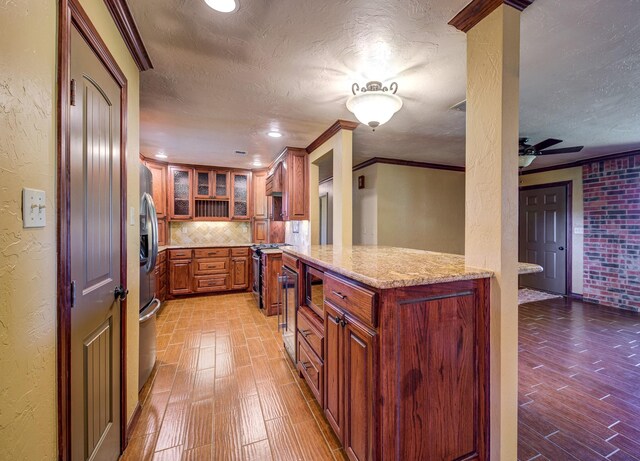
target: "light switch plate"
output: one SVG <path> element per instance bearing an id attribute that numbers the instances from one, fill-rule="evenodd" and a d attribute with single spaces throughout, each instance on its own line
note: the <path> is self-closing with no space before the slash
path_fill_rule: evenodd
<path id="1" fill-rule="evenodd" d="M 584 228 L 582 227 L 574 227 L 574 234 L 577 235 L 583 235 L 584 233 Z"/>
<path id="2" fill-rule="evenodd" d="M 46 223 L 46 206 L 45 204 L 46 196 L 44 191 L 27 188 L 23 188 L 23 204 L 22 208 L 23 214 L 23 228 L 34 228 L 45 227 Z"/>
<path id="3" fill-rule="evenodd" d="M 295 233 L 299 233 L 299 221 L 293 221 L 292 224 L 292 232 Z"/>

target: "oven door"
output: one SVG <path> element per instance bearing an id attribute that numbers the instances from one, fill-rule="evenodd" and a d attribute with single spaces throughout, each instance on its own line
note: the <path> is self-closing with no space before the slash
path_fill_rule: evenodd
<path id="1" fill-rule="evenodd" d="M 284 265 L 282 273 L 282 276 L 279 280 L 281 284 L 281 302 L 277 313 L 282 316 L 282 321 L 279 319 L 279 326 L 282 333 L 283 341 L 286 350 L 292 361 L 296 363 L 296 343 L 295 339 L 296 335 L 296 318 L 298 306 L 298 274 Z"/>
<path id="2" fill-rule="evenodd" d="M 258 252 L 254 250 L 252 254 L 253 276 L 252 287 L 252 291 L 257 303 L 259 308 L 262 309 L 261 294 L 260 279 L 261 281 L 261 261 Z"/>

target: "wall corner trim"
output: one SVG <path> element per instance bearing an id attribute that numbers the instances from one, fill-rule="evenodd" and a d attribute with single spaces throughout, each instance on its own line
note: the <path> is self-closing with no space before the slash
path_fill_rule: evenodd
<path id="1" fill-rule="evenodd" d="M 345 120 L 338 120 L 330 127 L 311 143 L 307 146 L 306 150 L 308 154 L 312 153 L 314 151 L 341 130 L 347 130 L 352 131 L 356 129 L 359 123 Z"/>
<path id="2" fill-rule="evenodd" d="M 144 44 L 126 0 L 104 0 L 107 7 L 113 18 L 115 23 L 123 38 L 136 64 L 140 71 L 148 70 L 153 68 L 152 62 Z"/>
<path id="3" fill-rule="evenodd" d="M 454 18 L 450 20 L 448 24 L 465 33 L 472 29 L 472 28 L 501 5 L 508 5 L 520 11 L 522 11 L 532 4 L 534 0 L 472 0 L 469 4 L 458 13 Z"/>

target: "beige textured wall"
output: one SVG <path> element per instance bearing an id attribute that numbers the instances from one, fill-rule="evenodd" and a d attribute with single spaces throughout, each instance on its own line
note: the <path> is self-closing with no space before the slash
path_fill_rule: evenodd
<path id="1" fill-rule="evenodd" d="M 582 234 L 575 234 L 575 228 L 584 228 L 584 213 L 583 190 L 582 167 L 569 168 L 538 173 L 534 173 L 520 176 L 519 185 L 524 186 L 544 184 L 566 181 L 572 181 L 572 225 L 573 229 L 568 229 L 568 232 L 572 232 L 572 292 L 578 294 L 583 294 L 583 288 L 584 254 L 583 247 L 584 239 Z"/>
<path id="2" fill-rule="evenodd" d="M 463 254 L 464 250 L 465 173 L 397 165 L 379 164 L 377 174 L 377 214 L 378 218 L 377 235 L 377 244 L 384 245 L 420 249 L 450 253 Z"/>
<path id="3" fill-rule="evenodd" d="M 518 222 L 518 162 L 517 158 L 519 117 L 519 82 L 520 12 L 509 6 L 501 5 L 468 32 L 467 43 L 466 184 L 465 223 L 465 255 L 467 264 L 492 270 L 495 275 L 491 281 L 490 342 L 491 460 L 517 460 L 518 318 L 517 289 Z"/>
<path id="4" fill-rule="evenodd" d="M 57 21 L 57 2 L 43 2 L 39 0 L 23 0 L 19 2 L 4 2 L 0 16 L 0 109 L 2 113 L 0 120 L 0 370 L 0 445 L 3 459 L 50 460 L 56 457 L 57 420 L 56 399 L 56 269 L 55 196 L 56 192 L 55 109 Z M 129 205 L 133 207 L 137 217 L 138 199 L 139 95 L 139 73 L 102 0 L 81 0 L 82 4 L 127 77 L 129 83 L 128 166 Z M 128 281 L 130 291 L 128 321 L 129 367 L 127 375 L 130 384 L 127 399 L 128 414 L 132 414 L 137 402 L 138 360 L 138 231 L 137 222 L 128 228 Z M 21 191 L 24 186 L 45 190 L 47 195 L 47 226 L 42 229 L 23 229 L 21 218 Z"/>
<path id="5" fill-rule="evenodd" d="M 354 245 L 373 245 L 377 244 L 378 234 L 378 204 L 377 177 L 379 164 L 375 164 L 353 172 L 353 241 Z M 357 181 L 359 176 L 365 176 L 365 189 L 358 189 Z"/>

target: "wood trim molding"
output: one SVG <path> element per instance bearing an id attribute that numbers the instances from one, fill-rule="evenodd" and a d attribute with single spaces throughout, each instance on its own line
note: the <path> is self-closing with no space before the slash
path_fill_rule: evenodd
<path id="1" fill-rule="evenodd" d="M 450 20 L 448 24 L 463 32 L 467 32 L 501 5 L 505 4 L 522 11 L 532 4 L 534 0 L 472 0 L 469 4 L 458 13 L 454 18 Z"/>
<path id="2" fill-rule="evenodd" d="M 103 0 L 112 16 L 115 23 L 121 34 L 124 41 L 140 71 L 148 70 L 153 68 L 152 62 L 144 44 L 132 14 L 127 4 L 126 0 Z"/>
<path id="3" fill-rule="evenodd" d="M 612 160 L 639 155 L 640 155 L 640 150 L 634 150 L 617 153 L 615 153 L 589 158 L 583 159 L 564 164 L 556 165 L 530 170 L 520 171 L 519 175 L 525 175 L 545 172 L 575 167 L 579 167 L 593 163 Z"/>
<path id="4" fill-rule="evenodd" d="M 375 157 L 353 167 L 353 172 L 378 163 L 385 164 L 406 166 L 422 168 L 426 168 L 461 172 L 465 172 L 465 167 L 432 163 L 424 162 L 411 161 L 396 159 L 379 157 Z"/>
<path id="5" fill-rule="evenodd" d="M 58 253 L 57 270 L 58 288 L 56 297 L 57 307 L 57 385 L 58 427 L 58 460 L 66 461 L 71 459 L 71 308 L 71 294 L 69 288 L 71 280 L 70 201 L 70 131 L 71 125 L 69 103 L 71 43 L 71 28 L 76 27 L 79 32 L 120 87 L 121 109 L 120 120 L 121 124 L 120 141 L 120 173 L 121 227 L 120 231 L 121 261 L 120 269 L 121 285 L 127 287 L 127 187 L 127 171 L 126 167 L 127 151 L 128 92 L 127 79 L 78 0 L 60 0 L 58 28 L 58 54 L 57 93 L 57 181 L 58 187 L 56 201 L 57 223 L 57 240 L 56 244 Z M 120 363 L 120 430 L 121 452 L 126 446 L 126 415 L 127 377 L 126 369 L 127 305 L 126 300 L 120 303 L 120 322 L 121 340 Z"/>
<path id="6" fill-rule="evenodd" d="M 142 409 L 140 402 L 138 402 L 130 419 L 127 425 L 126 430 L 126 444 L 128 445 L 133 433 L 133 429 L 134 429 L 141 415 Z"/>
<path id="7" fill-rule="evenodd" d="M 343 120 L 338 120 L 330 127 L 317 138 L 306 148 L 306 152 L 310 154 L 341 130 L 347 130 L 352 131 L 356 129 L 359 124 L 358 122 L 355 122 Z"/>

